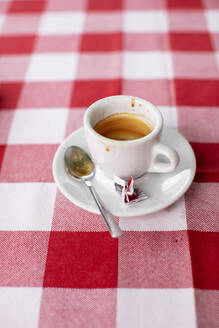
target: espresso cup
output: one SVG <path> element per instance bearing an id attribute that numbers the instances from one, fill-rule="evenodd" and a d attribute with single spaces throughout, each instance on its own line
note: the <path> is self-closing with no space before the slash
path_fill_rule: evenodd
<path id="1" fill-rule="evenodd" d="M 84 115 L 84 127 L 86 140 L 94 163 L 109 177 L 118 176 L 124 179 L 129 179 L 130 176 L 137 178 L 148 172 L 164 173 L 173 171 L 179 163 L 179 157 L 176 151 L 170 147 L 160 142 L 160 137 L 163 126 L 163 119 L 159 110 L 151 103 L 143 99 L 136 97 L 121 95 L 117 95 L 100 99 L 89 106 Z M 98 122 L 111 115 L 117 113 L 128 113 L 135 114 L 151 128 L 151 132 L 147 135 L 138 139 L 128 140 L 118 140 L 107 138 L 95 131 L 94 128 Z M 168 161 L 161 161 L 159 155 L 162 155 L 168 159 Z"/>

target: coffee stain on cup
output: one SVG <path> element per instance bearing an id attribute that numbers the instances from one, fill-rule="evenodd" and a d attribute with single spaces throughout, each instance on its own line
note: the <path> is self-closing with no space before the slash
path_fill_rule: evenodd
<path id="1" fill-rule="evenodd" d="M 110 151 L 110 148 L 107 147 L 105 150 L 108 152 Z"/>
<path id="2" fill-rule="evenodd" d="M 131 98 L 131 107 L 135 107 L 135 98 L 133 98 L 135 97 Z"/>

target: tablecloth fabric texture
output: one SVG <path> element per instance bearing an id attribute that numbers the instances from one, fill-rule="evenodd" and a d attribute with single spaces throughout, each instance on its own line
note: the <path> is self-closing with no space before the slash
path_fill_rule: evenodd
<path id="1" fill-rule="evenodd" d="M 103 328 L 173 327 L 181 328 L 206 327 L 211 328 L 219 326 L 219 99 L 219 0 L 101 0 L 64 0 L 30 1 L 0 1 L 0 191 L 0 326 L 5 328 L 46 327 Z M 140 218 L 116 218 L 125 233 L 119 240 L 111 239 L 100 216 L 89 213 L 72 204 L 58 191 L 53 179 L 51 169 L 53 157 L 58 146 L 69 134 L 81 126 L 84 112 L 87 106 L 97 99 L 116 94 L 125 94 L 143 97 L 158 106 L 164 117 L 165 124 L 176 128 L 191 142 L 197 157 L 197 173 L 193 184 L 184 197 L 165 210 Z"/>

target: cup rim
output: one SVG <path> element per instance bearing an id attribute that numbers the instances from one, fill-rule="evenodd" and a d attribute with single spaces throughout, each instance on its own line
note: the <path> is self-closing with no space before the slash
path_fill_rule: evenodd
<path id="1" fill-rule="evenodd" d="M 113 96 L 105 97 L 98 100 L 93 103 L 89 106 L 85 112 L 83 121 L 85 129 L 87 129 L 90 133 L 94 134 L 97 138 L 101 140 L 111 144 L 124 145 L 132 145 L 137 143 L 138 144 L 143 142 L 148 141 L 158 135 L 161 130 L 163 123 L 163 118 L 158 108 L 150 102 L 142 98 L 128 95 L 115 95 Z M 114 99 L 117 98 L 126 98 L 130 99 L 130 100 L 134 98 L 140 102 L 145 104 L 151 108 L 152 108 L 155 113 L 156 111 L 157 118 L 157 122 L 155 126 L 152 131 L 147 135 L 141 138 L 129 140 L 120 140 L 112 139 L 105 137 L 98 133 L 94 130 L 90 123 L 90 119 L 91 115 L 94 110 L 95 106 L 104 100 L 109 99 Z"/>

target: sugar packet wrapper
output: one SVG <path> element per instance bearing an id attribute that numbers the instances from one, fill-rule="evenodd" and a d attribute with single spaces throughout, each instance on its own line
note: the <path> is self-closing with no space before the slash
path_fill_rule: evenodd
<path id="1" fill-rule="evenodd" d="M 129 205 L 134 204 L 132 203 L 137 203 L 148 198 L 149 198 L 144 192 L 139 190 L 139 189 L 134 187 L 134 180 L 131 176 L 127 184 L 126 181 L 117 176 L 114 176 L 114 181 L 115 189 L 116 191 L 121 193 L 122 201 L 124 204 Z"/>

